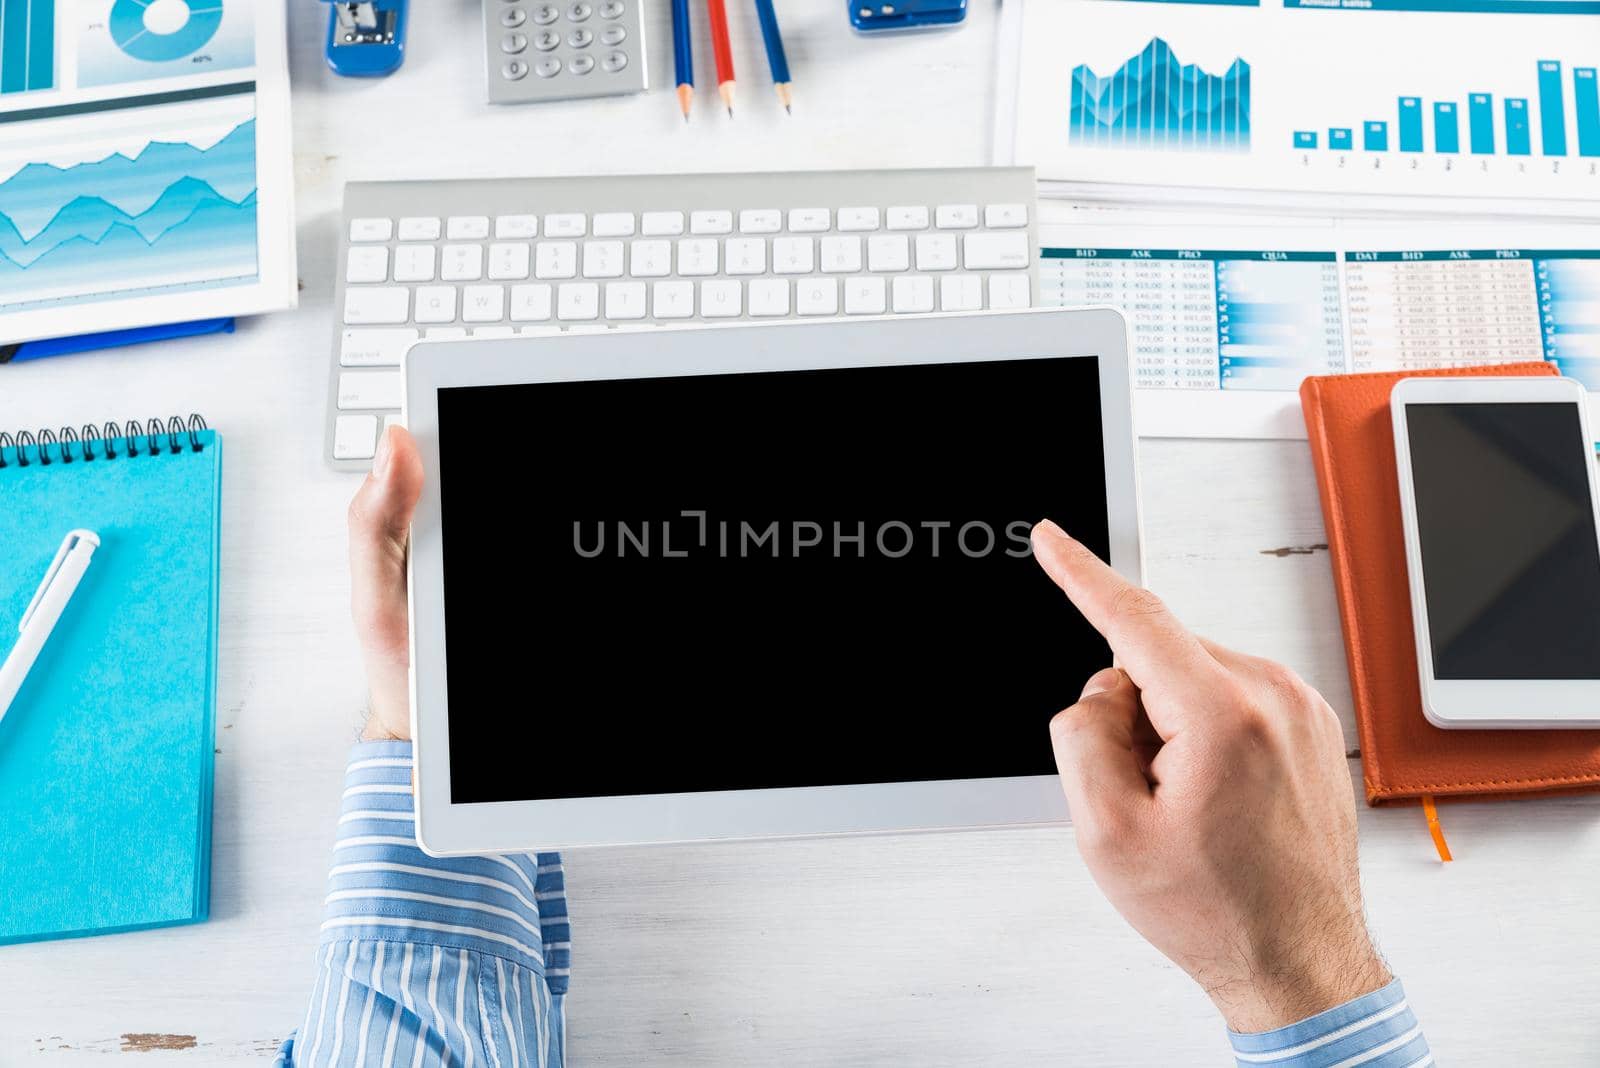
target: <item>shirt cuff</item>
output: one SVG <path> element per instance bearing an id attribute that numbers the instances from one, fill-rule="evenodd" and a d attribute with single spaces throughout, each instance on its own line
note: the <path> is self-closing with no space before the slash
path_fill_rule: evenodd
<path id="1" fill-rule="evenodd" d="M 1381 989 L 1281 1029 L 1252 1034 L 1228 1033 L 1240 1068 L 1322 1068 L 1343 1064 L 1359 1064 L 1366 1068 L 1423 1068 L 1434 1063 L 1427 1042 L 1407 1001 L 1398 978 Z"/>
<path id="2" fill-rule="evenodd" d="M 546 975 L 554 989 L 565 977 L 570 938 L 560 857 L 556 854 L 432 858 L 416 843 L 412 789 L 413 756 L 411 742 L 375 741 L 356 744 L 349 757 L 322 929 L 323 943 L 371 940 L 460 949 L 502 957 Z"/>

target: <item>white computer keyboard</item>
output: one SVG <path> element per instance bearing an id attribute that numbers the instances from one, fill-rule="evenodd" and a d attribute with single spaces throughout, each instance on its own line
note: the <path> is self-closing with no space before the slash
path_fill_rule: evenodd
<path id="1" fill-rule="evenodd" d="M 1031 307 L 1037 300 L 1035 186 L 1030 167 L 353 183 L 346 187 L 336 300 L 337 318 L 326 452 L 337 468 L 365 469 L 384 423 L 399 417 L 401 357 L 416 340 L 766 318 L 862 316 Z"/>

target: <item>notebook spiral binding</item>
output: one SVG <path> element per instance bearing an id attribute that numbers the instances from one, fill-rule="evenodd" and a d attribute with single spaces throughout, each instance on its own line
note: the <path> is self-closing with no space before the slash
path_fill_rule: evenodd
<path id="1" fill-rule="evenodd" d="M 116 421 L 108 421 L 99 428 L 87 423 L 79 430 L 67 425 L 58 430 L 18 431 L 14 437 L 10 432 L 0 431 L 0 469 L 14 466 L 26 468 L 36 463 L 45 466 L 123 457 L 158 456 L 163 452 L 180 454 L 186 445 L 193 452 L 203 451 L 199 434 L 208 428 L 200 414 L 191 414 L 186 421 L 175 415 L 163 422 L 157 417 L 142 423 L 136 419 L 128 421 L 126 429 Z"/>

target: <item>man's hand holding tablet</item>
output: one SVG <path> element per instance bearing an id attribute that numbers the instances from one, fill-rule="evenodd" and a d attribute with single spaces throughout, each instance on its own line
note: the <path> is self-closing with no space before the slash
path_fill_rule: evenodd
<path id="1" fill-rule="evenodd" d="M 1043 522 L 1031 534 L 1035 558 L 1077 608 L 1106 637 L 1120 665 L 1090 677 L 1078 702 L 1053 718 L 1050 731 L 1079 849 L 1097 884 L 1136 930 L 1205 988 L 1243 1047 L 1267 1051 L 1310 1045 L 1325 1051 L 1330 1033 L 1360 1052 L 1395 1042 L 1392 1052 L 1412 1059 L 1427 1047 L 1366 930 L 1359 879 L 1352 788 L 1338 721 L 1322 697 L 1282 665 L 1226 649 L 1188 632 L 1155 595 L 1128 582 L 1052 523 Z M 406 534 L 423 478 L 415 445 L 404 429 L 389 430 L 373 472 L 350 506 L 353 606 L 372 693 L 368 738 L 405 737 Z M 1248 1034 L 1288 1027 L 1272 1036 Z"/>

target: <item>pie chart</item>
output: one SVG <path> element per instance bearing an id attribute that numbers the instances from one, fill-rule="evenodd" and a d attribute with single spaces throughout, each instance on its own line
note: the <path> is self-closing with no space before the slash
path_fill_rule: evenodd
<path id="1" fill-rule="evenodd" d="M 150 62 L 168 62 L 181 59 L 198 51 L 211 40 L 221 23 L 223 15 L 223 0 L 114 0 L 108 21 L 109 32 L 117 47 L 132 58 Z"/>

